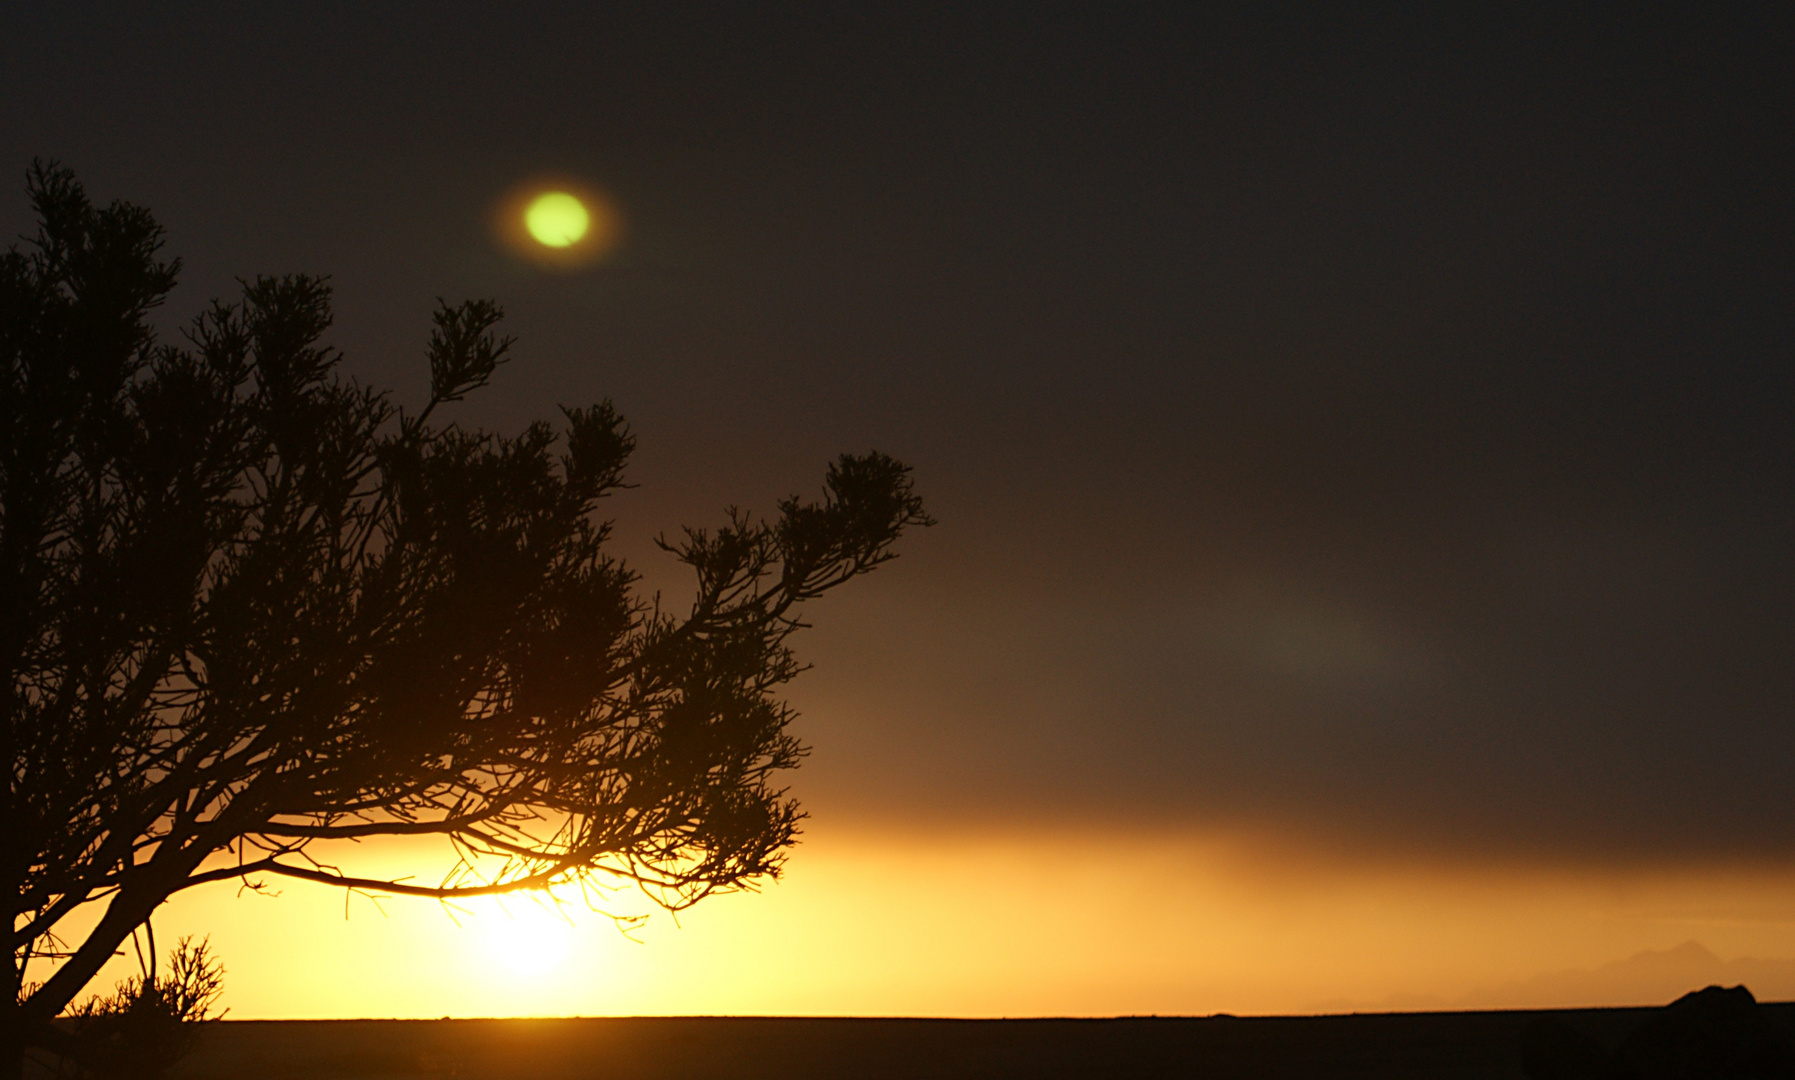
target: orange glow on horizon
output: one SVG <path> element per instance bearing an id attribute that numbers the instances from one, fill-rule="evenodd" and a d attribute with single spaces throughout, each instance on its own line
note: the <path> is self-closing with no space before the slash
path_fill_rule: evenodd
<path id="1" fill-rule="evenodd" d="M 1172 836 L 1119 843 L 1046 832 L 937 841 L 851 833 L 814 834 L 794 855 L 785 880 L 759 893 L 714 897 L 676 919 L 663 913 L 626 938 L 610 919 L 576 904 L 558 908 L 524 896 L 447 908 L 431 901 L 353 897 L 305 884 L 280 884 L 282 896 L 239 895 L 228 883 L 181 894 L 156 919 L 158 941 L 207 932 L 227 969 L 225 1002 L 234 1018 L 756 1014 L 996 1016 L 1333 1012 L 1354 1010 L 1662 1003 L 1690 962 L 1755 957 L 1763 963 L 1733 967 L 1763 1000 L 1795 998 L 1795 948 L 1795 872 L 1780 870 L 1457 869 L 1395 862 L 1368 869 L 1225 837 Z M 619 891 L 606 902 L 617 915 L 650 910 L 641 896 Z M 1665 957 L 1603 973 L 1603 967 L 1651 949 Z M 132 972 L 124 959 L 102 984 Z"/>

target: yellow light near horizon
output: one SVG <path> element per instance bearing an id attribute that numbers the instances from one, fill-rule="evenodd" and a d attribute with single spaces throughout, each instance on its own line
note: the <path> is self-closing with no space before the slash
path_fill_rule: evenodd
<path id="1" fill-rule="evenodd" d="M 826 824 L 812 829 L 781 881 L 760 892 L 711 897 L 676 920 L 661 912 L 628 938 L 574 894 L 564 906 L 530 893 L 444 905 L 419 898 L 370 899 L 308 884 L 250 893 L 227 881 L 181 892 L 156 913 L 157 942 L 207 935 L 228 968 L 223 1002 L 235 1019 L 698 1015 L 1116 1016 L 1125 1014 L 1302 1013 L 1421 1008 L 1528 1008 L 1663 1004 L 1693 986 L 1744 981 L 1764 1000 L 1795 1000 L 1795 869 L 1783 864 L 1598 865 L 1444 860 L 1342 850 L 1257 831 L 1193 833 L 1143 831 L 1127 839 L 1050 827 L 976 831 L 953 837 Z M 400 853 L 347 843 L 315 852 L 359 876 L 434 875 L 426 841 L 403 839 Z M 1695 940 L 1726 962 L 1725 974 L 1690 975 L 1661 955 L 1650 969 L 1615 964 Z M 101 993 L 137 973 L 135 956 L 117 955 L 91 986 Z M 619 915 L 655 910 L 641 895 L 620 891 L 601 900 Z M 1122 909 L 1130 916 L 1115 926 L 1094 926 L 1090 912 Z M 55 962 L 40 959 L 29 977 L 43 979 Z"/>
<path id="2" fill-rule="evenodd" d="M 525 225 L 532 238 L 542 245 L 552 248 L 566 248 L 583 239 L 591 226 L 591 216 L 585 205 L 575 196 L 563 191 L 550 191 L 539 195 L 530 202 L 524 213 Z"/>
<path id="3" fill-rule="evenodd" d="M 537 905 L 526 902 L 495 906 L 498 910 L 486 912 L 474 920 L 475 929 L 483 939 L 488 958 L 516 976 L 541 976 L 558 967 L 569 951 L 576 932 L 574 926 L 565 916 Z"/>

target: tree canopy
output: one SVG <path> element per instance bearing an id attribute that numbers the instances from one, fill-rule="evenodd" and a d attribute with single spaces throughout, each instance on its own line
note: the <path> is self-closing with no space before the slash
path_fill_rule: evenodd
<path id="1" fill-rule="evenodd" d="M 695 577 L 691 607 L 676 615 L 638 592 L 635 574 L 609 553 L 600 502 L 621 485 L 634 438 L 610 402 L 572 409 L 512 436 L 465 428 L 445 419 L 455 401 L 487 384 L 513 347 L 490 300 L 440 306 L 428 345 L 430 399 L 414 412 L 347 376 L 323 336 L 331 322 L 330 288 L 318 277 L 254 278 L 235 302 L 212 302 L 175 343 L 159 340 L 149 319 L 179 274 L 150 213 L 125 203 L 96 207 L 70 172 L 40 163 L 28 175 L 40 232 L 0 258 L 0 654 L 6 664 L 4 749 L 9 770 L 2 864 L 13 925 L 8 1042 L 20 1046 L 72 1001 L 111 955 L 174 892 L 210 881 L 286 877 L 338 886 L 448 898 L 574 883 L 634 883 L 671 908 L 777 874 L 801 815 L 778 781 L 804 754 L 778 690 L 801 670 L 788 645 L 805 602 L 887 561 L 905 528 L 928 524 L 906 466 L 879 453 L 842 457 L 829 467 L 820 500 L 784 499 L 770 521 L 731 510 L 722 524 L 660 541 Z M 307 852 L 319 840 L 417 835 L 447 836 L 463 857 L 437 884 L 347 876 Z M 104 911 L 83 938 L 70 940 L 71 916 L 97 903 Z M 58 961 L 41 985 L 23 982 L 32 959 Z"/>

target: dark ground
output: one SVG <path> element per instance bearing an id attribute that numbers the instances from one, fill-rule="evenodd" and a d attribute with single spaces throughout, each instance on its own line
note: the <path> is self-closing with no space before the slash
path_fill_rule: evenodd
<path id="1" fill-rule="evenodd" d="M 519 1020 L 224 1022 L 211 1027 L 199 1049 L 176 1074 L 179 1080 L 325 1078 L 348 1080 L 451 1076 L 474 1078 L 690 1078 L 884 1078 L 1063 1077 L 1420 1078 L 1523 1078 L 1518 1040 L 1523 1029 L 1542 1016 L 1557 1016 L 1612 1048 L 1655 1010 L 1639 1008 L 1538 1012 L 1472 1012 L 1252 1018 L 1161 1018 L 1000 1020 L 753 1018 L 646 1018 Z M 1795 1037 L 1795 1003 L 1762 1006 L 1779 1029 Z"/>

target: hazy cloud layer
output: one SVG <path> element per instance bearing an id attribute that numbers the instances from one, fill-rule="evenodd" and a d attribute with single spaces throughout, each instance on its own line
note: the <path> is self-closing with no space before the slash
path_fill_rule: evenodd
<path id="1" fill-rule="evenodd" d="M 1383 844 L 1631 859 L 1788 854 L 1795 826 L 1782 807 L 1795 776 L 1795 541 L 1789 89 L 1787 27 L 1705 12 L 1688 22 L 1513 12 L 1193 22 L 1165 10 L 983 12 L 884 17 L 789 11 L 704 19 L 545 8 L 524 21 L 479 10 L 318 7 L 301 16 L 215 5 L 131 14 L 74 4 L 0 15 L 0 165 L 57 155 L 95 190 L 151 205 L 190 264 L 181 313 L 255 272 L 330 271 L 339 285 L 341 338 L 358 374 L 415 393 L 431 297 L 495 294 L 512 309 L 522 357 L 470 415 L 510 426 L 567 402 L 614 395 L 641 432 L 640 489 L 617 504 L 635 554 L 655 530 L 813 485 L 832 453 L 873 444 L 911 460 L 941 524 L 857 595 L 830 602 L 803 649 L 818 665 L 800 690 L 817 756 L 796 783 L 820 813 L 892 821 L 1254 822 Z M 612 193 L 630 220 L 627 247 L 608 268 L 560 277 L 512 264 L 489 240 L 488 209 L 522 177 L 563 170 Z M 27 226 L 18 184 L 0 192 L 0 225 Z"/>

